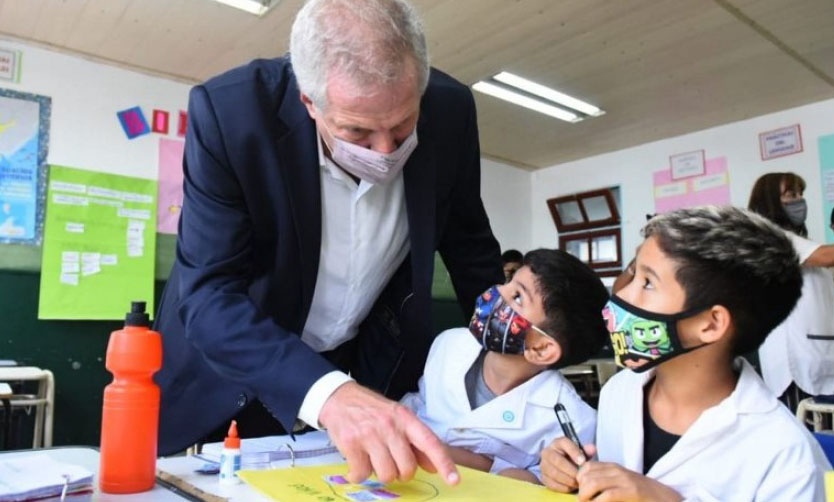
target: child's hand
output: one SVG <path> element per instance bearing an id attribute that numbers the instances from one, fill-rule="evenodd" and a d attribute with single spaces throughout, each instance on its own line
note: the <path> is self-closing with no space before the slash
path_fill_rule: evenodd
<path id="1" fill-rule="evenodd" d="M 579 486 L 578 501 L 602 500 L 609 502 L 679 502 L 684 499 L 676 492 L 667 486 L 652 479 L 629 470 L 617 464 L 611 463 L 589 462 L 580 468 L 577 477 Z"/>
<path id="2" fill-rule="evenodd" d="M 541 467 L 542 482 L 549 488 L 553 490 L 566 493 L 574 491 L 578 488 L 577 475 L 578 470 L 577 466 L 583 465 L 587 460 L 595 455 L 596 449 L 594 445 L 586 445 L 584 452 L 575 444 L 564 436 L 556 439 L 548 446 L 542 450 Z"/>

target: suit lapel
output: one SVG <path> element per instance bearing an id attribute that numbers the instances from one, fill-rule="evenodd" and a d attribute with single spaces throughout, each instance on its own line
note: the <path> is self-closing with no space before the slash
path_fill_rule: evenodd
<path id="1" fill-rule="evenodd" d="M 322 219 L 320 174 L 315 124 L 309 116 L 299 97 L 299 93 L 294 78 L 278 111 L 279 120 L 286 125 L 285 133 L 276 138 L 276 145 L 279 161 L 286 184 L 286 195 L 288 199 L 297 240 L 301 266 L 301 278 L 303 314 L 301 318 L 301 326 L 305 323 L 312 301 L 319 264 L 321 243 L 321 223 Z"/>
<path id="2" fill-rule="evenodd" d="M 411 253 L 412 271 L 412 285 L 415 292 L 428 294 L 431 290 L 432 273 L 434 261 L 436 197 L 436 162 L 435 153 L 430 142 L 419 140 L 426 117 L 422 113 L 418 125 L 418 145 L 406 164 L 403 171 Z"/>

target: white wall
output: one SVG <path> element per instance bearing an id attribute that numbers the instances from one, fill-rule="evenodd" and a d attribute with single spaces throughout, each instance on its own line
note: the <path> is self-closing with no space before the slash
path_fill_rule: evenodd
<path id="1" fill-rule="evenodd" d="M 48 163 L 151 179 L 157 178 L 159 138 L 164 137 L 175 138 L 179 110 L 186 110 L 189 85 L 93 62 L 85 59 L 0 39 L 0 47 L 23 52 L 21 78 L 19 84 L 0 80 L 0 87 L 51 97 L 52 103 Z M 154 109 L 169 111 L 169 126 L 172 130 L 167 136 L 151 133 L 129 140 L 124 133 L 115 112 L 140 105 L 149 123 Z"/>
<path id="2" fill-rule="evenodd" d="M 533 202 L 531 220 L 531 247 L 552 245 L 557 234 L 545 202 L 547 198 L 611 186 L 620 186 L 623 217 L 623 253 L 625 261 L 633 257 L 635 246 L 641 241 L 639 230 L 645 222 L 645 214 L 654 213 L 653 181 L 652 173 L 669 166 L 669 155 L 703 149 L 707 159 L 726 156 L 729 175 L 731 204 L 746 207 L 750 189 L 759 176 L 768 172 L 791 171 L 803 177 L 808 185 L 805 194 L 809 207 L 807 224 L 810 239 L 825 243 L 825 228 L 828 223 L 828 215 L 824 214 L 818 145 L 818 137 L 834 133 L 834 100 L 828 100 L 656 142 L 563 164 L 534 172 L 531 177 L 531 198 Z M 800 123 L 804 150 L 800 153 L 766 161 L 761 160 L 757 135 L 763 132 Z"/>
<path id="3" fill-rule="evenodd" d="M 531 173 L 527 171 L 488 159 L 481 159 L 482 172 L 481 195 L 494 233 L 503 251 L 512 248 L 517 249 L 523 253 L 530 250 L 531 234 L 530 218 L 531 214 L 531 206 L 529 201 Z M 550 247 L 556 246 L 551 243 Z"/>

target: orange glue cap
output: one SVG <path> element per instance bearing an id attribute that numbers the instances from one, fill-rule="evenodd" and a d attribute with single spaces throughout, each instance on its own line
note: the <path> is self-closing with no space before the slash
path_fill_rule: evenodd
<path id="1" fill-rule="evenodd" d="M 227 436 L 224 441 L 224 447 L 232 449 L 240 449 L 240 440 L 237 429 L 236 421 L 232 420 L 230 427 L 228 431 Z"/>

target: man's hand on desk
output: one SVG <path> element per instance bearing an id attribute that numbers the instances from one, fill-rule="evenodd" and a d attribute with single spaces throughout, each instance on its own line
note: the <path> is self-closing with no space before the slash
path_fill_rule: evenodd
<path id="1" fill-rule="evenodd" d="M 331 439 L 347 460 L 349 468 L 348 481 L 361 482 L 373 473 L 383 482 L 410 480 L 414 475 L 418 465 L 429 472 L 439 472 L 449 486 L 459 483 L 459 476 L 452 460 L 447 453 L 442 442 L 407 408 L 353 382 L 348 382 L 339 387 L 326 401 L 320 413 L 319 423 L 327 429 Z"/>

